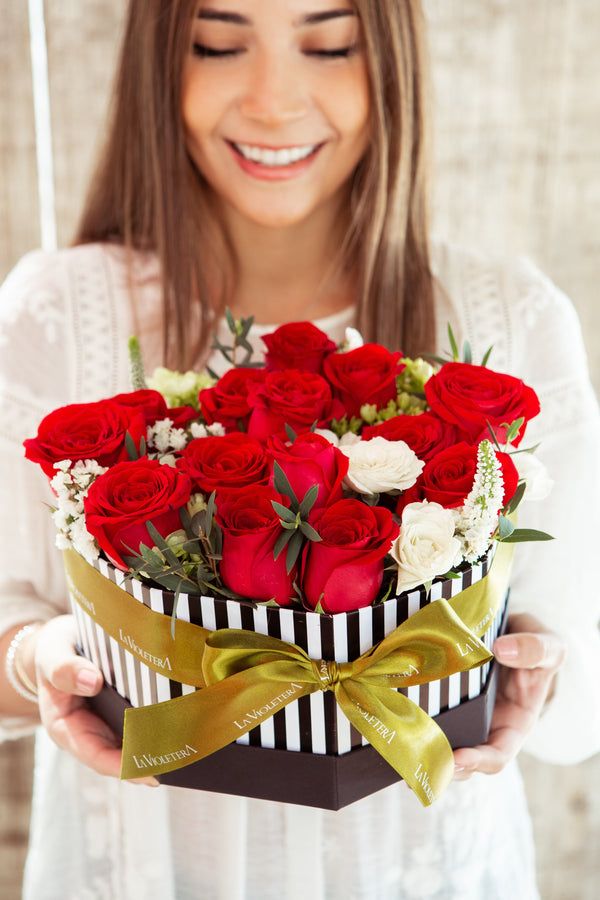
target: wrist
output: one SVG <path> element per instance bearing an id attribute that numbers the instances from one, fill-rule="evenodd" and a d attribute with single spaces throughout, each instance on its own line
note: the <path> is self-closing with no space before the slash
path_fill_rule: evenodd
<path id="1" fill-rule="evenodd" d="M 35 642 L 31 640 L 42 626 L 44 622 L 33 622 L 25 625 L 17 630 L 10 641 L 5 658 L 5 673 L 12 690 L 21 697 L 37 704 L 38 700 L 38 691 L 35 676 L 35 667 L 33 647 Z"/>

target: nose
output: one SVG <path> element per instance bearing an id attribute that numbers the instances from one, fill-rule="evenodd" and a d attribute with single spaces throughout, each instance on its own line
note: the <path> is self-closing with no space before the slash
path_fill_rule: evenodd
<path id="1" fill-rule="evenodd" d="M 290 60 L 289 53 L 279 52 L 265 52 L 258 55 L 250 72 L 244 95 L 240 105 L 240 110 L 244 116 L 262 124 L 273 126 L 284 124 L 303 117 L 308 110 L 309 104 L 300 73 Z"/>

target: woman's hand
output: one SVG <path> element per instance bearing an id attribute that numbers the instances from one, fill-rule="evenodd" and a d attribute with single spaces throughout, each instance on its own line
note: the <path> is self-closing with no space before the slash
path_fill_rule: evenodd
<path id="1" fill-rule="evenodd" d="M 96 695 L 102 689 L 103 679 L 101 672 L 89 661 L 75 653 L 75 626 L 72 616 L 66 615 L 50 620 L 36 635 L 35 658 L 41 720 L 51 738 L 60 748 L 69 752 L 78 760 L 103 775 L 119 777 L 121 762 L 121 740 L 106 724 L 87 707 L 84 698 Z M 159 783 L 154 777 L 134 779 L 135 783 L 155 786 Z"/>
<path id="2" fill-rule="evenodd" d="M 462 748 L 454 752 L 456 780 L 465 781 L 476 772 L 494 774 L 502 770 L 518 753 L 538 718 L 545 703 L 551 696 L 554 678 L 566 655 L 566 648 L 560 637 L 544 628 L 537 619 L 529 615 L 522 614 L 510 617 L 509 632 L 495 641 L 493 651 L 501 667 L 497 697 L 487 743 L 473 748 Z"/>

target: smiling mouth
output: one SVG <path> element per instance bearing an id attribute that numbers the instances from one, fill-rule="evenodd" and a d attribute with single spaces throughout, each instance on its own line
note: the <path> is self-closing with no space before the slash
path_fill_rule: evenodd
<path id="1" fill-rule="evenodd" d="M 277 149 L 263 147 L 230 141 L 231 146 L 239 156 L 246 160 L 268 168 L 276 169 L 291 165 L 307 159 L 317 151 L 322 145 L 318 144 L 302 145 Z"/>

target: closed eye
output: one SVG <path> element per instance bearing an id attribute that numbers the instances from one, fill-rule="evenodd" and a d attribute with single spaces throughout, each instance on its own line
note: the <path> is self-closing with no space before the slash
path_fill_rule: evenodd
<path id="1" fill-rule="evenodd" d="M 235 48 L 219 49 L 195 42 L 193 45 L 193 54 L 202 58 L 215 58 L 234 57 L 245 51 L 240 48 Z"/>
<path id="2" fill-rule="evenodd" d="M 343 58 L 347 58 L 359 50 L 359 44 L 355 44 L 349 46 L 327 50 L 310 50 L 306 51 L 306 55 L 318 58 L 328 59 Z"/>

